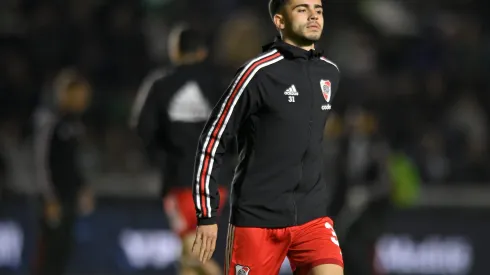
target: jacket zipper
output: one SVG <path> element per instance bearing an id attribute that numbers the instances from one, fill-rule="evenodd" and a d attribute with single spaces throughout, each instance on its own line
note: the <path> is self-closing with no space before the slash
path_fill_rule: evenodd
<path id="1" fill-rule="evenodd" d="M 298 224 L 297 219 L 297 208 L 295 199 L 296 191 L 296 189 L 300 186 L 298 185 L 293 191 L 293 197 L 294 215 L 294 225 L 296 225 Z M 306 149 L 302 157 L 301 162 L 300 180 L 300 183 L 298 184 L 301 184 L 303 176 L 304 164 L 304 160 L 306 155 L 306 151 L 307 151 Z"/>
<path id="2" fill-rule="evenodd" d="M 313 100 L 313 86 L 311 83 L 309 75 L 308 66 L 308 62 L 305 66 L 304 64 L 304 70 L 310 86 L 310 103 L 311 101 L 310 109 L 310 116 L 308 126 L 307 140 L 306 145 L 307 143 L 306 148 L 301 160 L 301 166 L 300 183 L 298 184 L 301 184 L 303 178 L 304 162 L 309 146 L 311 134 L 312 115 L 313 105 L 314 107 Z M 293 191 L 293 195 L 294 217 L 294 224 L 296 225 L 298 224 L 297 217 L 297 208 L 295 199 L 296 189 L 296 187 Z"/>
<path id="3" fill-rule="evenodd" d="M 311 136 L 311 131 L 312 117 L 314 105 L 314 100 L 313 93 L 314 89 L 310 79 L 310 75 L 308 67 L 308 62 L 305 66 L 305 71 L 310 87 L 310 117 L 308 127 L 308 132 L 307 145 L 304 156 L 302 162 L 303 162 L 305 156 L 308 150 Z"/>
<path id="4" fill-rule="evenodd" d="M 294 215 L 294 225 L 298 225 L 297 218 L 297 208 L 295 198 L 295 193 L 296 193 L 294 189 L 293 192 L 293 199 Z"/>

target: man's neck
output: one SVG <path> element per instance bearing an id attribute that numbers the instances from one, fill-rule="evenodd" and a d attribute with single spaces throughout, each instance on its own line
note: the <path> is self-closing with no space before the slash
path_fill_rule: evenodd
<path id="1" fill-rule="evenodd" d="M 175 62 L 175 65 L 188 65 L 198 63 L 200 63 L 204 61 L 205 57 L 200 56 L 196 54 L 187 54 L 183 56 L 179 59 L 179 60 Z"/>
<path id="2" fill-rule="evenodd" d="M 302 44 L 294 41 L 294 40 L 284 37 L 283 36 L 283 41 L 286 43 L 291 45 L 302 49 L 308 51 L 316 49 L 314 43 L 308 44 Z"/>
<path id="3" fill-rule="evenodd" d="M 174 63 L 177 65 L 188 65 L 192 64 L 199 63 L 199 61 L 192 57 L 188 58 L 183 58 L 181 59 L 177 62 Z"/>

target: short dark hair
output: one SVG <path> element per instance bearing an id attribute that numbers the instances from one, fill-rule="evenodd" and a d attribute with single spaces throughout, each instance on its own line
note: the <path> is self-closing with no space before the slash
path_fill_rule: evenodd
<path id="1" fill-rule="evenodd" d="M 273 19 L 275 14 L 276 14 L 287 4 L 288 0 L 270 0 L 269 3 L 269 13 L 272 19 Z"/>
<path id="2" fill-rule="evenodd" d="M 201 32 L 196 29 L 192 28 L 184 28 L 180 34 L 178 41 L 178 49 L 182 54 L 195 52 L 196 51 L 201 48 L 205 48 L 206 46 L 206 41 L 205 37 Z"/>

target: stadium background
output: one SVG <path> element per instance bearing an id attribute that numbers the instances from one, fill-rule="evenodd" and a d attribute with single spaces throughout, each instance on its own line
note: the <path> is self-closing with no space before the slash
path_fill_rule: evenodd
<path id="1" fill-rule="evenodd" d="M 325 133 L 326 175 L 332 182 L 344 178 L 349 187 L 347 205 L 339 218 L 338 231 L 342 242 L 350 228 L 356 238 L 350 238 L 349 246 L 361 245 L 372 233 L 376 236 L 375 255 L 372 267 L 379 274 L 488 274 L 486 261 L 490 245 L 490 186 L 489 143 L 488 128 L 490 93 L 487 78 L 490 72 L 489 16 L 483 0 L 433 0 L 429 1 L 359 0 L 330 0 L 325 5 L 325 33 L 320 45 L 343 71 L 340 92 L 344 97 L 340 114 L 329 121 Z M 160 210 L 158 173 L 149 168 L 136 137 L 126 127 L 131 105 L 141 80 L 154 67 L 167 65 L 166 40 L 172 26 L 183 20 L 196 25 L 209 34 L 213 60 L 222 67 L 223 82 L 228 82 L 238 66 L 259 52 L 261 45 L 271 40 L 275 34 L 263 0 L 123 0 L 1 0 L 0 9 L 0 274 L 26 274 L 36 236 L 39 203 L 32 173 L 32 114 L 38 104 L 50 101 L 50 82 L 63 67 L 74 66 L 86 75 L 94 89 L 94 101 L 85 118 L 88 128 L 82 158 L 87 177 L 97 194 L 97 208 L 93 214 L 79 219 L 76 229 L 77 246 L 69 274 L 153 274 L 172 275 L 180 244 L 168 229 L 166 219 Z M 390 185 L 390 193 L 379 192 L 379 182 Z M 390 202 L 379 205 L 375 203 L 376 194 Z M 341 158 L 346 164 L 339 170 L 336 165 Z M 361 254 L 358 261 L 366 261 L 368 253 Z M 223 252 L 221 248 L 216 257 L 222 261 Z M 221 247 L 226 230 L 221 229 Z"/>

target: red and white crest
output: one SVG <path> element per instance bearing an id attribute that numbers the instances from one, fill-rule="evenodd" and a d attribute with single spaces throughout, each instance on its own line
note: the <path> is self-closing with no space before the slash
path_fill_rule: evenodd
<path id="1" fill-rule="evenodd" d="M 235 268 L 236 274 L 237 275 L 248 275 L 250 271 L 250 268 L 246 266 L 244 266 L 237 264 Z"/>
<path id="2" fill-rule="evenodd" d="M 329 103 L 331 96 L 331 82 L 328 80 L 320 80 L 320 84 L 323 95 L 327 103 L 328 101 Z"/>

